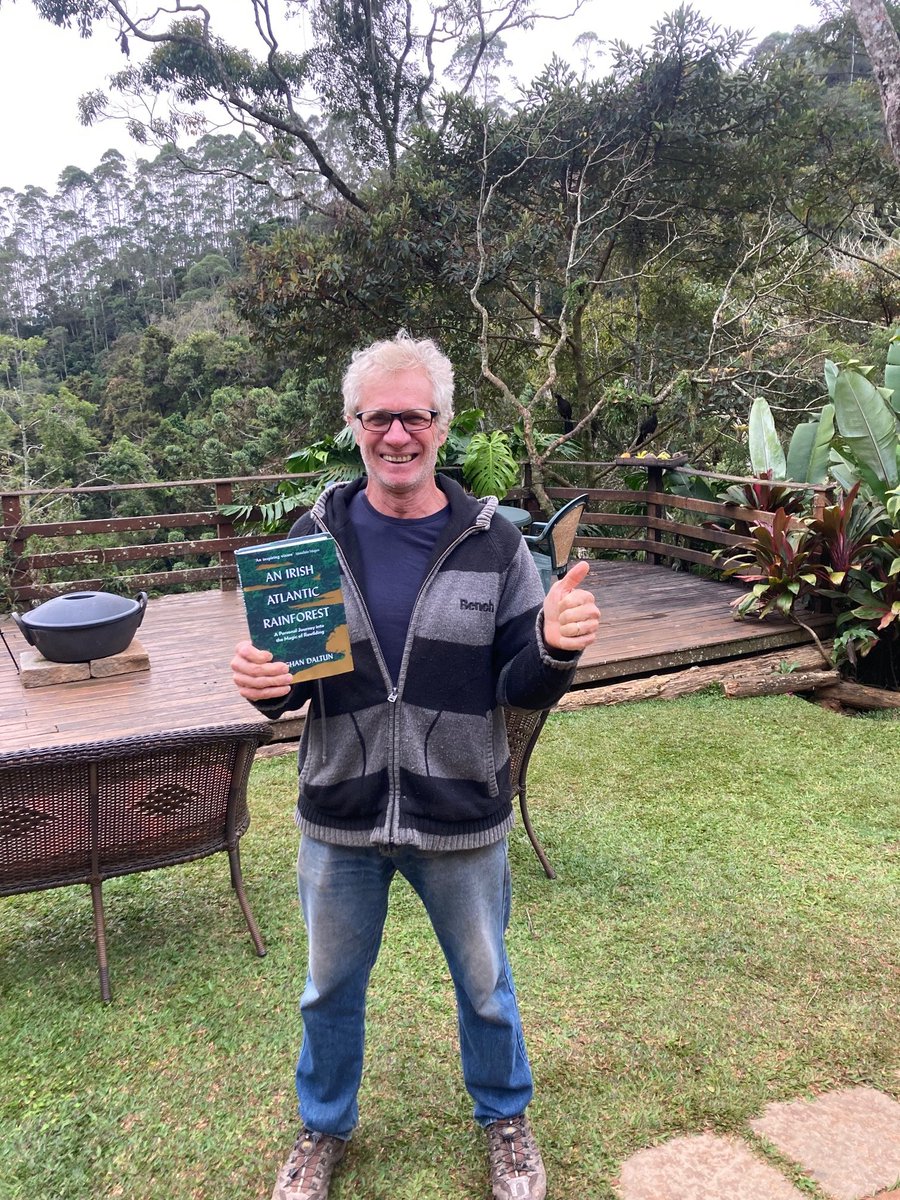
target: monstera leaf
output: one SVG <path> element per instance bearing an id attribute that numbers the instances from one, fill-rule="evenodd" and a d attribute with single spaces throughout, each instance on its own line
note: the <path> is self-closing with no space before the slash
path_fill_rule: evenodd
<path id="1" fill-rule="evenodd" d="M 501 431 L 495 430 L 490 433 L 477 432 L 472 436 L 462 465 L 464 478 L 475 496 L 497 495 L 500 499 L 519 481 L 520 467 L 511 452 L 508 435 Z"/>

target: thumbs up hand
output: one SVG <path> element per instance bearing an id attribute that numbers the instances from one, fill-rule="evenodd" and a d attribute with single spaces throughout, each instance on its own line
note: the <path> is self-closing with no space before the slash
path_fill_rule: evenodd
<path id="1" fill-rule="evenodd" d="M 589 563 L 583 560 L 573 565 L 566 575 L 554 583 L 545 598 L 543 607 L 544 623 L 544 640 L 548 648 L 570 651 L 581 651 L 593 642 L 600 620 L 600 612 L 591 592 L 578 586 L 585 578 L 589 569 Z"/>

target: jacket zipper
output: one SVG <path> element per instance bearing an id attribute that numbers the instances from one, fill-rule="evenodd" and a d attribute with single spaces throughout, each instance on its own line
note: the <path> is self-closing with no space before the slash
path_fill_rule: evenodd
<path id="1" fill-rule="evenodd" d="M 400 807 L 397 798 L 399 792 L 398 748 L 399 740 L 397 732 L 398 723 L 396 703 L 399 697 L 399 687 L 395 686 L 389 672 L 361 589 L 348 563 L 338 539 L 332 534 L 323 518 L 314 516 L 313 521 L 324 532 L 333 538 L 341 567 L 356 596 L 375 655 L 386 686 L 389 709 L 389 793 L 386 817 L 384 826 L 388 834 L 389 844 L 393 844 L 393 813 Z"/>
<path id="2" fill-rule="evenodd" d="M 430 583 L 453 550 L 470 535 L 481 532 L 478 527 L 470 526 L 461 533 L 446 549 L 423 580 L 412 607 L 407 635 L 396 686 L 388 698 L 392 705 L 391 744 L 391 783 L 385 824 L 389 831 L 389 844 L 394 845 L 399 834 L 400 818 L 400 740 L 402 712 L 396 704 L 404 685 L 408 659 L 414 635 L 416 613 L 423 595 Z"/>

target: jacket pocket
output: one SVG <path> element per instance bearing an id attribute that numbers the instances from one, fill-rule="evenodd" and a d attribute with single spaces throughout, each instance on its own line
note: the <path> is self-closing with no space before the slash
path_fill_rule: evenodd
<path id="1" fill-rule="evenodd" d="M 495 798 L 499 795 L 495 754 L 493 713 L 480 714 L 459 714 L 443 712 L 430 724 L 422 749 L 423 760 L 420 768 L 421 774 L 430 779 L 458 780 L 476 784 L 488 797 Z"/>
<path id="2" fill-rule="evenodd" d="M 301 792 L 308 787 L 320 788 L 354 779 L 362 779 L 367 771 L 367 754 L 362 736 L 351 716 L 321 717 L 309 711 L 299 749 L 299 780 Z"/>

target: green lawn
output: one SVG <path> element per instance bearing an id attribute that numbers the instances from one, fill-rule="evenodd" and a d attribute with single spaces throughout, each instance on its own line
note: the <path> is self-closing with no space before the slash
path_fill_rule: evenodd
<path id="1" fill-rule="evenodd" d="M 538 1088 L 532 1114 L 544 1150 L 554 1200 L 609 1200 L 619 1162 L 633 1150 L 683 1131 L 737 1129 L 768 1102 L 845 1084 L 868 1083 L 900 1097 L 900 804 L 900 724 L 840 717 L 790 697 L 736 702 L 710 696 L 553 716 L 531 763 L 532 815 L 560 878 L 547 882 L 520 828 L 513 833 L 514 915 L 509 940 Z M 0 1195 L 6 1200 L 247 1200 L 269 1196 L 275 1172 L 295 1134 L 293 1068 L 299 1037 L 296 1003 L 303 977 L 304 941 L 295 901 L 294 762 L 282 756 L 254 767 L 251 829 L 242 845 L 247 889 L 270 953 L 257 960 L 229 885 L 224 856 L 105 885 L 113 1004 L 98 1002 L 89 891 L 84 886 L 0 901 Z M 410 889 L 400 883 L 371 991 L 368 1065 L 361 1098 L 362 1123 L 332 1191 L 333 1200 L 483 1200 L 488 1194 L 483 1148 L 460 1081 L 448 974 Z"/>

